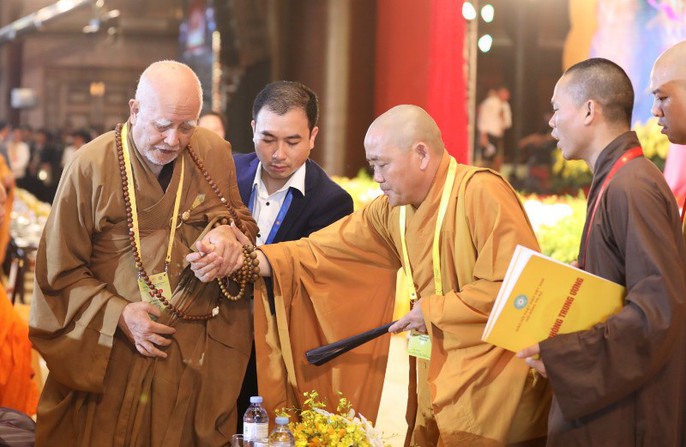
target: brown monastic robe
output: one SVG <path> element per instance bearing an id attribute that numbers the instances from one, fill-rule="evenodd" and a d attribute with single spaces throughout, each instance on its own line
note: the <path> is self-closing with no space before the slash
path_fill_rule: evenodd
<path id="1" fill-rule="evenodd" d="M 590 229 L 586 222 L 587 246 L 582 239 L 580 259 L 585 255 L 587 271 L 626 286 L 627 293 L 623 310 L 590 330 L 557 336 L 541 343 L 541 353 L 554 394 L 549 423 L 548 444 L 552 446 L 649 446 L 674 447 L 686 445 L 686 273 L 685 269 L 686 255 L 676 202 L 660 171 L 646 158 L 638 158 L 630 161 L 616 173 L 603 196 Z M 633 132 L 627 132 L 615 139 L 598 157 L 588 201 L 588 217 L 592 214 L 602 184 L 614 163 L 626 150 L 641 145 Z"/>
<path id="2" fill-rule="evenodd" d="M 444 295 L 435 295 L 431 250 L 438 207 L 448 168 L 449 156 L 446 151 L 427 199 L 416 209 L 408 207 L 406 238 L 415 287 L 423 299 L 422 310 L 432 342 L 431 362 L 420 361 L 419 413 L 409 426 L 414 428 L 414 442 L 422 446 L 448 445 L 495 446 L 544 436 L 545 420 L 549 404 L 549 391 L 544 379 L 535 384 L 527 366 L 512 353 L 482 342 L 481 335 L 516 244 L 538 249 L 537 241 L 514 191 L 498 174 L 459 165 L 440 236 L 440 256 Z M 399 207 L 392 208 L 384 195 L 361 210 L 302 240 L 260 247 L 272 265 L 276 304 L 276 326 L 264 301 L 256 298 L 256 334 L 266 334 L 266 339 L 256 335 L 260 389 L 269 407 L 302 406 L 302 392 L 315 389 L 335 406 L 339 389 L 363 415 L 375 420 L 387 361 L 389 337 L 383 337 L 360 347 L 320 367 L 306 365 L 304 351 L 373 328 L 391 320 L 395 280 L 402 256 L 399 228 Z M 410 395 L 410 406 L 417 404 Z"/>
<path id="3" fill-rule="evenodd" d="M 117 326 L 124 305 L 141 300 L 128 233 L 121 182 L 113 132 L 107 133 L 80 149 L 62 178 L 37 254 L 36 285 L 30 324 L 32 341 L 47 362 L 50 372 L 38 407 L 37 446 L 217 446 L 227 444 L 236 427 L 235 404 L 250 350 L 251 336 L 249 299 L 232 302 L 222 298 L 216 318 L 192 322 L 172 318 L 165 311 L 158 321 L 176 328 L 170 347 L 162 348 L 169 357 L 152 359 L 141 355 Z M 214 307 L 219 293 L 217 282 L 203 284 L 197 280 L 184 261 L 194 242 L 220 217 L 229 215 L 185 150 L 176 160 L 170 184 L 165 192 L 129 139 L 140 226 L 143 265 L 149 275 L 163 271 L 182 156 L 186 167 L 179 212 L 190 210 L 190 218 L 180 223 L 175 236 L 169 273 L 173 295 L 172 300 L 189 314 L 204 314 Z M 213 180 L 241 217 L 253 241 L 257 227 L 239 197 L 229 145 L 212 133 L 198 127 L 190 142 Z"/>

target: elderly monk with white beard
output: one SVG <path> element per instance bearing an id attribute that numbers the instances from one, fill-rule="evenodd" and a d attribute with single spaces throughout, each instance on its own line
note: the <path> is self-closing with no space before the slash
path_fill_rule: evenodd
<path id="1" fill-rule="evenodd" d="M 247 208 L 240 201 L 230 148 L 218 135 L 196 127 L 202 104 L 201 82 L 188 66 L 170 60 L 152 63 L 141 76 L 135 97 L 129 101 L 130 115 L 128 121 L 81 148 L 64 173 L 37 253 L 36 282 L 30 325 L 31 340 L 47 362 L 50 372 L 38 407 L 37 446 L 216 446 L 228 444 L 236 426 L 235 404 L 251 347 L 250 304 L 243 296 L 254 277 L 236 272 L 243 266 L 240 252 L 250 253 L 257 228 Z M 205 261 L 200 269 L 190 265 L 185 257 L 192 253 Z M 247 242 L 241 247 L 231 228 L 232 224 L 247 235 Z"/>

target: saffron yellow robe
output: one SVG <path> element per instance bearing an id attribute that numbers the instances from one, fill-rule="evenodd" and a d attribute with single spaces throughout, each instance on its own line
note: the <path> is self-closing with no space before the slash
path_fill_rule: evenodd
<path id="1" fill-rule="evenodd" d="M 482 342 L 481 335 L 516 244 L 538 249 L 537 241 L 515 192 L 498 174 L 465 166 L 458 168 L 439 242 L 444 295 L 435 295 L 432 259 L 432 247 L 436 216 L 450 158 L 446 151 L 427 199 L 416 209 L 408 207 L 406 237 L 414 284 L 422 301 L 422 311 L 432 342 L 431 362 L 418 361 L 419 380 L 417 417 L 409 422 L 414 429 L 414 443 L 424 446 L 444 445 L 497 446 L 545 436 L 550 393 L 545 380 L 535 381 L 524 362 L 512 353 Z M 320 367 L 307 365 L 304 351 L 372 328 L 391 321 L 396 273 L 401 265 L 402 256 L 399 223 L 399 207 L 392 208 L 382 196 L 363 209 L 302 240 L 260 247 L 272 265 L 276 305 L 276 318 L 271 317 L 264 299 L 257 295 L 255 316 L 256 334 L 260 388 L 268 407 L 302 406 L 301 392 L 315 389 L 335 405 L 339 389 L 364 416 L 376 418 L 388 352 L 389 337 L 381 337 Z M 411 395 L 409 407 L 417 405 Z M 407 408 L 411 415 L 417 408 Z"/>
<path id="2" fill-rule="evenodd" d="M 35 414 L 38 397 L 38 390 L 36 384 L 32 379 L 34 374 L 31 364 L 31 344 L 28 337 L 28 325 L 15 310 L 7 296 L 4 288 L 0 285 L 0 407 L 9 407 L 31 415 Z"/>
<path id="3" fill-rule="evenodd" d="M 229 301 L 221 298 L 218 316 L 206 321 L 188 321 L 171 318 L 167 311 L 157 321 L 175 327 L 171 345 L 162 349 L 169 355 L 166 359 L 143 357 L 117 326 L 124 305 L 142 300 L 137 284 L 137 271 L 130 246 L 122 188 L 113 132 L 109 132 L 80 149 L 63 175 L 37 252 L 36 279 L 30 324 L 31 340 L 45 359 L 50 371 L 38 407 L 37 446 L 213 446 L 227 445 L 236 427 L 235 405 L 251 348 L 250 300 Z M 178 223 L 169 270 L 173 302 L 189 314 L 205 314 L 214 307 L 220 292 L 216 282 L 205 284 L 198 281 L 188 267 L 185 258 L 192 246 L 218 218 L 230 216 L 186 151 L 177 158 L 169 185 L 165 192 L 129 138 L 138 212 L 143 266 L 149 274 L 163 272 L 176 191 L 180 181 L 180 161 L 186 161 L 180 212 L 191 210 L 189 219 Z M 190 143 L 221 191 L 237 212 L 253 241 L 258 227 L 240 200 L 229 145 L 211 132 L 198 127 Z"/>
<path id="4" fill-rule="evenodd" d="M 3 222 L 0 226 L 0 265 L 4 262 L 10 238 L 9 228 L 10 226 L 11 218 L 10 218 L 14 200 L 15 185 L 6 191 L 5 214 L 5 218 Z M 0 181 L 7 176 L 12 174 L 10 169 L 4 157 L 0 155 Z"/>

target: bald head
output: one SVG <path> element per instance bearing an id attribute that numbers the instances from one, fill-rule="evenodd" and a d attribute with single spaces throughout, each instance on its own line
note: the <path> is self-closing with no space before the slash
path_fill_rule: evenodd
<path id="1" fill-rule="evenodd" d="M 165 60 L 151 64 L 141 75 L 136 91 L 135 99 L 145 105 L 161 100 L 167 103 L 172 103 L 181 108 L 197 109 L 196 119 L 199 114 L 203 104 L 201 84 L 196 74 L 186 65 L 175 61 Z"/>
<path id="2" fill-rule="evenodd" d="M 409 150 L 416 142 L 422 142 L 435 154 L 443 154 L 444 147 L 440 130 L 431 116 L 423 109 L 414 105 L 399 105 L 390 109 L 378 117 L 369 127 L 365 141 L 368 137 L 383 136 L 387 142 L 402 150 Z"/>
<path id="3" fill-rule="evenodd" d="M 655 62 L 651 75 L 650 89 L 655 98 L 650 112 L 658 118 L 658 122 L 662 128 L 662 133 L 666 134 L 670 141 L 677 144 L 686 144 L 686 41 L 683 41 L 666 50 Z"/>
<path id="4" fill-rule="evenodd" d="M 401 105 L 393 108 L 378 117 L 368 129 L 364 142 L 367 159 L 374 172 L 374 179 L 387 197 L 391 206 L 410 204 L 417 207 L 424 201 L 432 185 L 445 150 L 440 131 L 434 120 L 422 108 L 412 105 Z"/>
<path id="5" fill-rule="evenodd" d="M 159 174 L 163 166 L 174 161 L 189 142 L 196 127 L 202 105 L 202 88 L 196 75 L 188 66 L 174 61 L 160 61 L 150 65 L 141 75 L 134 99 L 129 100 L 131 132 L 136 148 L 144 156 L 154 174 Z"/>
<path id="6" fill-rule="evenodd" d="M 686 79 L 686 41 L 682 41 L 669 48 L 659 56 L 654 65 L 654 70 L 656 69 L 664 72 L 670 74 L 673 79 Z"/>

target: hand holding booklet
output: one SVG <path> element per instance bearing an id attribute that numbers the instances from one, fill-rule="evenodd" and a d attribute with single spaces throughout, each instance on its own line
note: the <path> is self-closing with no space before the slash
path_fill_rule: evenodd
<path id="1" fill-rule="evenodd" d="M 482 336 L 482 340 L 509 350 L 515 352 L 558 334 L 569 333 L 589 329 L 596 324 L 604 321 L 623 307 L 626 290 L 621 285 L 558 261 L 525 247 L 517 245 Z"/>

